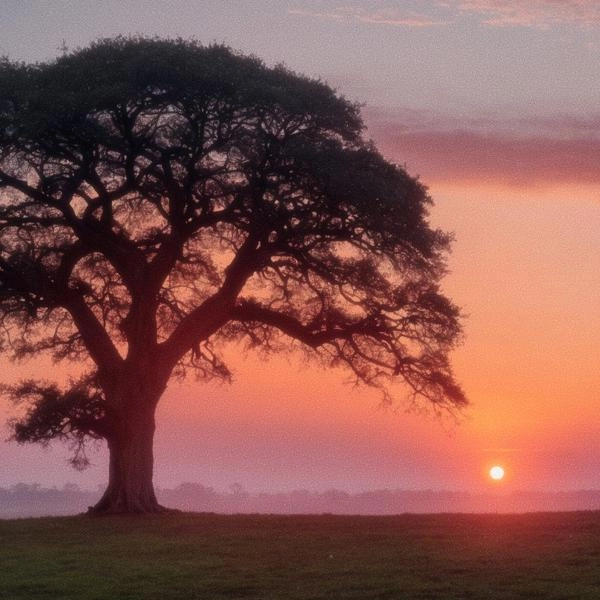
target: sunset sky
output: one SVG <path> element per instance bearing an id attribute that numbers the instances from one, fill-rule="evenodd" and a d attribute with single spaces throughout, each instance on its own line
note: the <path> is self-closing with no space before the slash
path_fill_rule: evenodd
<path id="1" fill-rule="evenodd" d="M 192 380 L 169 387 L 158 412 L 155 483 L 160 487 L 191 481 L 223 489 L 237 482 L 249 490 L 340 489 L 355 491 L 385 488 L 471 490 L 563 490 L 600 489 L 600 4 L 595 0 L 486 0 L 323 2 L 280 0 L 227 1 L 5 0 L 0 4 L 0 52 L 13 60 L 42 61 L 57 56 L 63 43 L 73 50 L 98 38 L 130 33 L 190 37 L 206 42 L 223 42 L 238 50 L 324 80 L 349 99 L 362 103 L 367 132 L 387 158 L 400 164 L 427 185 L 435 202 L 430 222 L 456 235 L 444 289 L 466 314 L 464 343 L 453 355 L 454 368 L 472 403 L 457 418 L 439 417 L 403 405 L 401 385 L 393 391 L 399 402 L 393 409 L 381 408 L 378 393 L 345 385 L 343 372 L 323 372 L 293 354 L 266 362 L 232 347 L 228 351 L 236 375 L 233 385 L 206 385 Z M 67 466 L 68 450 L 58 443 L 47 450 L 1 442 L 0 487 L 22 481 L 61 486 L 68 481 L 89 489 L 107 480 L 107 458 L 103 452 L 91 454 L 93 466 L 81 475 Z M 3 380 L 31 374 L 39 365 L 31 363 L 16 367 L 0 359 Z M 491 482 L 486 471 L 496 463 L 507 471 L 503 482 Z M 13 410 L 0 402 L 3 423 Z M 66 367 L 45 366 L 46 372 L 65 373 Z"/>

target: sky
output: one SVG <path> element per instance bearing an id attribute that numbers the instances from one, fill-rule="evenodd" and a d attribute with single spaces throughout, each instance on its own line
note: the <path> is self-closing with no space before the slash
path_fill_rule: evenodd
<path id="1" fill-rule="evenodd" d="M 52 60 L 64 45 L 73 50 L 101 37 L 128 34 L 192 37 L 206 43 L 217 42 L 323 80 L 352 101 L 361 102 L 368 135 L 388 159 L 400 164 L 427 186 L 435 202 L 430 222 L 456 236 L 443 289 L 465 313 L 465 340 L 452 356 L 455 371 L 472 403 L 461 415 L 439 417 L 402 403 L 402 387 L 393 390 L 399 401 L 393 408 L 383 408 L 375 392 L 345 385 L 343 372 L 319 370 L 293 355 L 265 361 L 229 348 L 236 378 L 231 385 L 209 385 L 193 380 L 170 386 L 159 408 L 155 456 L 155 482 L 161 487 L 191 481 L 224 490 L 236 482 L 248 490 L 341 489 L 352 492 L 384 488 L 482 491 L 599 489 L 600 485 L 600 105 L 600 5 L 594 0 L 485 0 L 329 2 L 279 0 L 223 1 L 4 0 L 0 5 L 0 53 L 25 62 Z M 57 444 L 46 449 L 1 443 L 0 487 L 21 481 L 60 486 L 69 481 L 90 489 L 107 480 L 106 456 L 102 449 L 91 455 L 93 466 L 81 475 L 67 466 L 68 449 Z M 11 365 L 0 357 L 0 368 L 6 380 L 28 375 L 37 365 Z M 486 473 L 493 464 L 503 464 L 507 477 L 493 484 Z M 0 399 L 0 419 L 5 420 L 14 410 Z"/>

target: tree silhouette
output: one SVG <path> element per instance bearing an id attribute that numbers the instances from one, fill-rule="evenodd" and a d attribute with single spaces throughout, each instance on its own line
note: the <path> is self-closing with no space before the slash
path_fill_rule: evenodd
<path id="1" fill-rule="evenodd" d="M 429 226 L 426 213 L 431 201 L 424 187 L 399 167 L 386 161 L 365 138 L 358 107 L 333 92 L 327 85 L 220 47 L 179 40 L 117 38 L 98 42 L 44 64 L 25 65 L 4 60 L 0 65 L 0 316 L 4 351 L 13 358 L 49 353 L 56 359 L 86 364 L 87 373 L 64 389 L 49 382 L 25 381 L 8 391 L 29 408 L 13 425 L 16 441 L 43 442 L 60 437 L 74 443 L 76 466 L 85 464 L 84 443 L 88 438 L 105 439 L 110 453 L 109 484 L 95 512 L 159 512 L 152 481 L 155 409 L 172 375 L 193 368 L 204 378 L 230 376 L 214 345 L 216 341 L 241 340 L 271 352 L 279 344 L 297 345 L 324 363 L 345 366 L 357 381 L 386 391 L 392 379 L 404 380 L 411 394 L 439 407 L 461 406 L 467 401 L 452 375 L 447 356 L 460 334 L 459 311 L 438 289 L 451 237 Z"/>

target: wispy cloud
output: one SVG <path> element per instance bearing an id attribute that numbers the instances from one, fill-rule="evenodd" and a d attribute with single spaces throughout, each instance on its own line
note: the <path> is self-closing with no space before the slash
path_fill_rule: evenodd
<path id="1" fill-rule="evenodd" d="M 480 16 L 482 24 L 494 26 L 549 27 L 554 25 L 567 24 L 573 24 L 583 26 L 595 26 L 600 25 L 600 3 L 596 0 L 528 0 L 509 2 L 505 0 L 458 0 L 455 4 L 461 12 L 474 14 Z"/>
<path id="2" fill-rule="evenodd" d="M 300 8 L 293 8 L 288 11 L 291 15 L 329 20 L 340 22 L 357 22 L 376 25 L 384 25 L 398 27 L 417 28 L 448 25 L 451 21 L 436 19 L 426 15 L 391 6 L 377 9 L 369 9 L 362 7 L 339 6 L 326 11 L 313 11 Z"/>
<path id="3" fill-rule="evenodd" d="M 526 0 L 510 2 L 506 0 L 438 0 L 428 3 L 417 3 L 398 0 L 384 0 L 367 6 L 351 5 L 328 6 L 322 10 L 315 10 L 302 7 L 288 9 L 290 15 L 347 23 L 356 22 L 374 25 L 383 25 L 408 28 L 418 28 L 449 25 L 470 16 L 475 18 L 481 25 L 503 27 L 523 27 L 546 28 L 563 24 L 585 27 L 600 26 L 600 3 L 596 0 Z"/>
<path id="4" fill-rule="evenodd" d="M 403 112 L 367 111 L 367 120 L 370 133 L 386 156 L 407 167 L 410 173 L 421 175 L 425 182 L 447 182 L 540 187 L 562 184 L 600 185 L 600 116 L 585 119 L 567 116 L 509 120 L 475 119 L 467 120 L 415 112 Z"/>

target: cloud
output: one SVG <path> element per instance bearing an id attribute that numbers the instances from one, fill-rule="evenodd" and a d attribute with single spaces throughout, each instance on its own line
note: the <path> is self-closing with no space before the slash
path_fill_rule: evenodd
<path id="1" fill-rule="evenodd" d="M 314 11 L 298 8 L 289 9 L 288 13 L 292 15 L 344 22 L 357 22 L 376 25 L 384 25 L 398 27 L 418 28 L 447 25 L 451 21 L 436 19 L 423 14 L 391 7 L 370 10 L 360 7 L 339 6 L 327 11 Z"/>
<path id="2" fill-rule="evenodd" d="M 505 0 L 439 0 L 425 4 L 401 2 L 397 0 L 388 0 L 364 6 L 337 5 L 321 11 L 302 8 L 292 8 L 287 11 L 291 15 L 336 21 L 342 23 L 356 22 L 374 25 L 383 25 L 408 28 L 418 28 L 449 25 L 470 16 L 475 18 L 481 25 L 501 27 L 523 27 L 546 28 L 564 24 L 586 27 L 600 26 L 600 3 L 596 0 L 526 0 L 510 2 Z"/>
<path id="3" fill-rule="evenodd" d="M 370 134 L 387 157 L 405 166 L 411 174 L 421 176 L 425 183 L 443 182 L 461 184 L 475 182 L 479 184 L 546 187 L 561 184 L 600 185 L 600 117 L 585 119 L 566 116 L 508 120 L 504 121 L 479 119 L 463 120 L 416 111 L 389 113 L 382 111 L 367 111 L 366 117 Z"/>
<path id="4" fill-rule="evenodd" d="M 563 24 L 572 24 L 582 26 L 600 26 L 600 5 L 597 0 L 527 0 L 511 2 L 504 0 L 457 0 L 454 4 L 462 13 L 479 15 L 483 24 L 493 26 L 548 27 Z"/>

